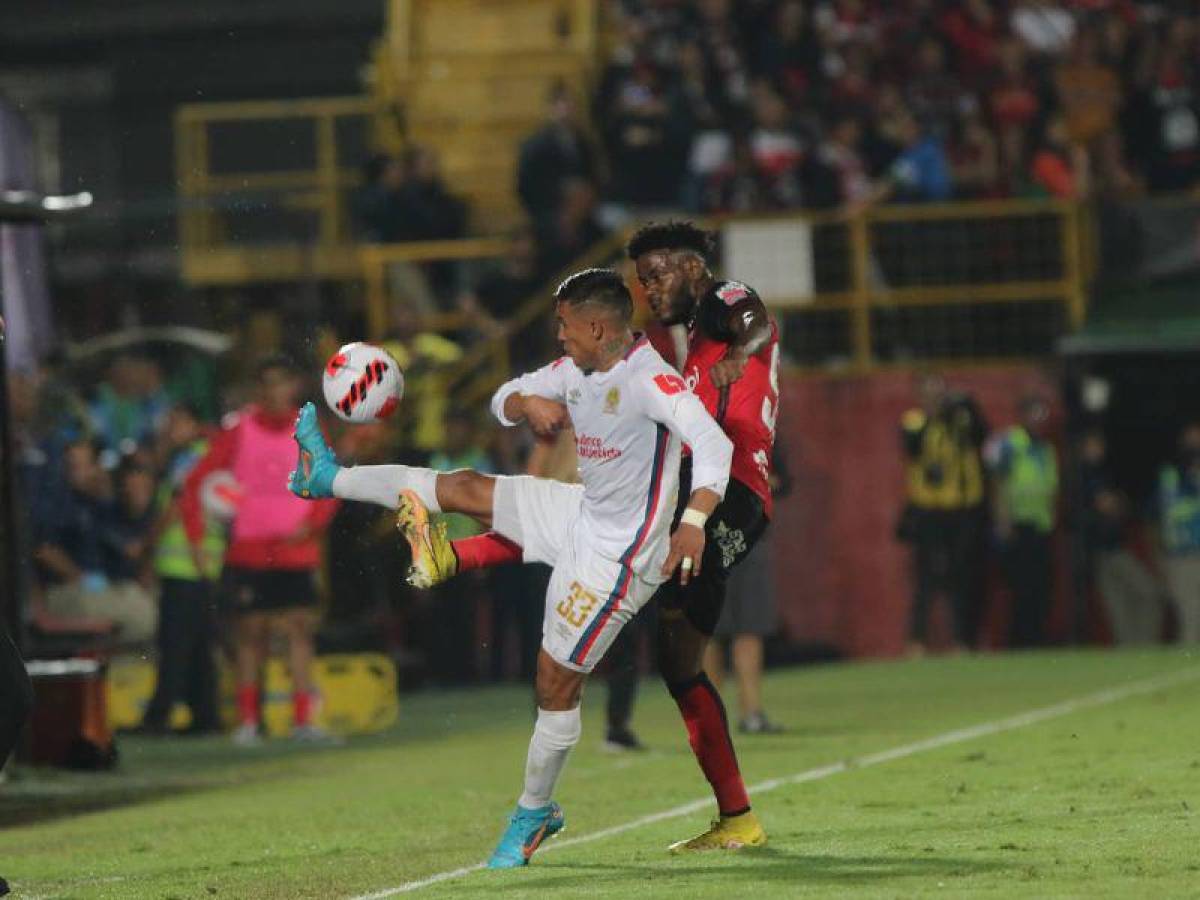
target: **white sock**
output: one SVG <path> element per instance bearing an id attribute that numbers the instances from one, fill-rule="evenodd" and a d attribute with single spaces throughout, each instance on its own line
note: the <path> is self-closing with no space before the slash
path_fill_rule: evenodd
<path id="1" fill-rule="evenodd" d="M 565 711 L 550 711 L 539 708 L 537 721 L 529 747 L 526 766 L 524 791 L 517 802 L 526 809 L 537 809 L 545 806 L 550 802 L 554 788 L 572 747 L 578 742 L 581 732 L 580 708 Z"/>
<path id="2" fill-rule="evenodd" d="M 436 488 L 437 472 L 426 468 L 397 465 L 366 465 L 340 468 L 332 484 L 334 496 L 343 499 L 373 503 L 392 509 L 398 508 L 400 491 L 406 489 L 412 490 L 430 512 L 442 512 L 437 500 Z"/>

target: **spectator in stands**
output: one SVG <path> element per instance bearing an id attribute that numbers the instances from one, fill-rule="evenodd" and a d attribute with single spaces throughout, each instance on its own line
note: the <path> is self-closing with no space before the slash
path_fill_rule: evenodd
<path id="1" fill-rule="evenodd" d="M 405 152 L 404 161 L 406 169 L 405 181 L 398 193 L 398 205 L 404 224 L 399 237 L 401 241 L 425 241 L 460 239 L 466 232 L 468 209 L 466 203 L 449 191 L 441 174 L 439 158 L 433 148 L 422 145 L 411 145 Z M 436 261 L 419 267 L 435 295 L 444 298 L 452 297 L 459 287 L 457 280 L 457 264 L 450 261 Z M 426 313 L 434 310 L 422 307 Z"/>
<path id="2" fill-rule="evenodd" d="M 809 12 L 802 0 L 784 0 L 777 8 L 773 26 L 754 32 L 760 36 L 757 48 L 748 61 L 755 74 L 770 78 L 794 108 L 810 102 L 820 86 L 822 77 L 820 48 Z"/>
<path id="3" fill-rule="evenodd" d="M 996 127 L 1001 167 L 1005 175 L 1003 180 L 1010 191 L 1024 179 L 1022 170 L 1030 148 L 1026 145 L 1028 134 L 1038 117 L 1043 114 L 1041 90 L 1028 68 L 1028 54 L 1020 40 L 1009 38 L 1000 43 L 998 57 L 998 70 L 994 73 L 988 93 L 988 103 L 992 120 Z"/>
<path id="4" fill-rule="evenodd" d="M 533 221 L 553 218 L 562 204 L 564 183 L 579 178 L 596 184 L 599 175 L 596 155 L 578 114 L 578 108 L 574 95 L 566 85 L 559 82 L 550 90 L 548 118 L 543 126 L 524 141 L 520 148 L 517 172 L 517 192 L 525 209 Z"/>
<path id="5" fill-rule="evenodd" d="M 1165 591 L 1146 566 L 1126 545 L 1130 516 L 1130 504 L 1125 494 L 1116 487 L 1108 470 L 1106 438 L 1100 429 L 1091 429 L 1084 434 L 1079 443 L 1080 521 L 1087 565 L 1108 616 L 1115 643 L 1119 645 L 1147 644 L 1156 643 L 1161 637 Z"/>
<path id="6" fill-rule="evenodd" d="M 160 585 L 157 670 L 154 694 L 147 707 L 142 722 L 142 731 L 153 734 L 168 733 L 170 712 L 177 702 L 187 702 L 192 718 L 189 731 L 197 734 L 219 731 L 215 658 L 216 602 L 214 586 L 221 570 L 226 539 L 224 524 L 206 516 L 204 532 L 196 553 L 188 539 L 181 515 L 180 498 L 187 476 L 209 450 L 209 436 L 195 411 L 181 404 L 173 408 L 160 435 L 160 456 L 165 460 L 164 475 L 155 500 L 156 515 L 153 567 Z"/>
<path id="7" fill-rule="evenodd" d="M 978 111 L 974 110 L 959 120 L 952 132 L 948 150 L 954 197 L 962 199 L 994 199 L 1002 194 L 1000 174 L 999 148 L 994 134 L 986 125 Z"/>
<path id="8" fill-rule="evenodd" d="M 362 239 L 372 243 L 391 243 L 401 240 L 406 226 L 399 194 L 407 179 L 403 162 L 392 156 L 378 154 L 371 157 L 363 166 L 363 183 L 351 200 L 351 211 Z"/>
<path id="9" fill-rule="evenodd" d="M 313 634 L 316 623 L 317 588 L 315 576 L 320 563 L 320 538 L 336 510 L 337 502 L 321 501 L 310 504 L 293 496 L 287 489 L 288 474 L 298 459 L 292 433 L 301 383 L 292 363 L 279 355 L 260 362 L 257 384 L 258 403 L 243 409 L 213 440 L 205 456 L 192 468 L 185 481 L 181 505 L 184 526 L 199 572 L 211 570 L 205 547 L 206 524 L 200 500 L 201 485 L 212 472 L 229 470 L 244 492 L 231 526 L 231 538 L 224 558 L 223 585 L 233 617 L 238 688 L 237 697 L 239 725 L 233 740 L 244 747 L 260 741 L 260 681 L 272 631 L 286 636 L 293 689 L 293 736 L 299 740 L 325 740 L 329 736 L 313 723 L 318 700 L 312 680 Z"/>
<path id="10" fill-rule="evenodd" d="M 130 453 L 139 445 L 151 441 L 170 407 L 170 400 L 163 386 L 161 370 L 155 362 L 149 358 L 122 354 L 110 364 L 106 378 L 97 389 L 95 399 L 90 407 L 90 414 L 97 438 L 104 449 L 121 453 Z"/>
<path id="11" fill-rule="evenodd" d="M 125 458 L 115 474 L 115 503 L 102 535 L 107 559 L 105 570 L 114 581 L 137 581 L 150 591 L 149 552 L 151 548 L 155 515 L 154 504 L 157 482 L 156 474 L 145 462 L 134 456 Z"/>
<path id="12" fill-rule="evenodd" d="M 117 629 L 118 639 L 125 644 L 139 644 L 153 637 L 157 616 L 153 597 L 122 567 L 117 568 L 105 542 L 115 517 L 113 484 L 110 474 L 99 465 L 97 448 L 82 440 L 68 446 L 63 457 L 61 480 L 40 485 L 47 493 L 37 504 L 34 557 L 46 585 L 44 605 L 49 615 L 63 619 L 109 620 Z"/>
<path id="13" fill-rule="evenodd" d="M 891 164 L 883 178 L 878 182 L 869 198 L 869 203 L 879 203 L 894 200 L 902 202 L 929 202 L 949 199 L 951 192 L 950 170 L 943 143 L 939 138 L 926 132 L 909 113 L 901 112 L 895 122 L 895 133 L 902 147 L 901 152 Z"/>
<path id="14" fill-rule="evenodd" d="M 469 290 L 459 296 L 460 310 L 469 317 L 472 328 L 488 336 L 505 335 L 508 319 L 543 285 L 543 277 L 539 269 L 537 241 L 533 228 L 528 225 L 520 225 L 509 231 L 508 246 L 498 266 L 484 273 Z"/>
<path id="15" fill-rule="evenodd" d="M 1158 41 L 1148 41 L 1140 68 L 1144 70 L 1137 78 L 1129 99 L 1125 119 L 1125 139 L 1131 158 L 1140 160 L 1147 187 L 1153 192 L 1186 190 L 1200 183 L 1200 94 L 1197 90 L 1197 69 L 1194 56 L 1178 40 L 1168 40 L 1161 47 Z"/>
<path id="16" fill-rule="evenodd" d="M 1051 542 L 1055 525 L 1059 483 L 1056 453 L 1048 438 L 1049 405 L 1039 394 L 1030 394 L 1021 399 L 1019 423 L 988 442 L 987 457 L 993 476 L 992 518 L 1001 556 L 1001 563 L 1012 598 L 1010 647 L 1035 647 L 1043 644 L 1053 582 Z"/>
<path id="17" fill-rule="evenodd" d="M 960 650 L 975 646 L 978 599 L 973 589 L 979 560 L 977 550 L 985 520 L 985 481 L 981 451 L 988 428 L 977 405 L 970 395 L 951 393 L 940 375 L 926 375 L 918 382 L 919 407 L 906 411 L 901 420 L 901 445 L 906 467 L 907 502 L 901 521 L 900 536 L 913 544 L 915 577 L 910 627 L 910 652 L 917 655 L 925 653 L 929 641 L 928 620 L 933 601 L 939 597 L 945 601 L 951 618 L 953 639 Z"/>
<path id="18" fill-rule="evenodd" d="M 843 206 L 855 207 L 867 201 L 871 195 L 872 186 L 866 164 L 860 151 L 862 140 L 862 127 L 859 118 L 853 115 L 843 115 L 834 120 L 816 154 L 814 177 L 807 181 L 805 191 L 809 206 L 827 208 Z"/>
<path id="19" fill-rule="evenodd" d="M 945 140 L 949 139 L 955 123 L 959 116 L 974 109 L 977 104 L 975 96 L 964 89 L 962 78 L 948 69 L 945 48 L 938 38 L 930 36 L 923 39 L 917 48 L 915 63 L 905 85 L 905 92 L 909 110 L 920 121 L 924 122 L 931 133 Z"/>
<path id="20" fill-rule="evenodd" d="M 963 3 L 947 4 L 942 12 L 938 23 L 940 32 L 945 36 L 953 52 L 955 67 L 968 87 L 976 90 L 996 64 L 999 44 L 1004 31 L 1002 20 L 990 0 L 967 0 Z"/>
<path id="21" fill-rule="evenodd" d="M 1036 141 L 1030 163 L 1028 181 L 1031 193 L 1063 199 L 1075 199 L 1084 196 L 1088 189 L 1088 170 L 1085 151 L 1081 146 L 1069 144 L 1065 125 L 1061 117 L 1055 116 L 1046 123 L 1043 132 Z"/>
<path id="22" fill-rule="evenodd" d="M 578 257 L 604 236 L 604 230 L 597 220 L 597 198 L 594 186 L 588 182 L 580 179 L 572 179 L 563 186 L 563 200 L 561 208 L 554 218 L 543 223 L 539 236 L 540 269 L 553 277 L 575 261 Z"/>
<path id="23" fill-rule="evenodd" d="M 611 199 L 633 207 L 669 206 L 679 201 L 684 159 L 691 137 L 680 133 L 680 121 L 673 121 L 663 76 L 658 67 L 648 60 L 638 59 L 631 66 L 613 65 L 605 74 L 598 103 L 604 138 L 612 172 Z M 564 186 L 564 206 L 568 201 L 565 192 L 577 179 Z"/>
<path id="24" fill-rule="evenodd" d="M 1098 35 L 1092 27 L 1078 29 L 1072 41 L 1068 55 L 1055 71 L 1055 85 L 1068 137 L 1073 145 L 1083 148 L 1095 176 L 1102 185 L 1113 187 L 1124 186 L 1128 179 L 1120 161 L 1120 150 L 1116 126 L 1118 108 L 1122 100 L 1121 88 L 1116 71 L 1099 59 Z"/>
<path id="25" fill-rule="evenodd" d="M 1164 555 L 1164 566 L 1179 621 L 1179 641 L 1188 645 L 1200 642 L 1200 422 L 1191 422 L 1183 428 L 1179 437 L 1177 458 L 1160 471 L 1158 489 L 1158 507 L 1160 522 L 1160 540 Z"/>
<path id="26" fill-rule="evenodd" d="M 799 206 L 802 200 L 800 166 L 804 158 L 804 146 L 793 123 L 791 113 L 784 99 L 768 82 L 760 81 L 753 85 L 753 126 L 750 136 L 750 146 L 754 163 L 767 190 L 767 209 L 779 209 Z"/>
<path id="27" fill-rule="evenodd" d="M 397 240 L 422 241 L 453 239 L 461 237 L 465 232 L 467 217 L 467 205 L 449 191 L 441 175 L 439 158 L 433 148 L 422 145 L 413 145 L 406 149 L 404 157 L 404 180 L 397 193 L 397 204 L 402 224 Z"/>

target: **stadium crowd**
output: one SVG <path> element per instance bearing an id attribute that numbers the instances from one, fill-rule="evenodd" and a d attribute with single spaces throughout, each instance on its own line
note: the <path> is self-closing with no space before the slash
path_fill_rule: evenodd
<path id="1" fill-rule="evenodd" d="M 604 152 L 591 148 L 564 92 L 552 100 L 551 120 L 525 146 L 519 178 L 522 198 L 535 221 L 548 219 L 591 184 L 604 202 L 623 208 L 685 208 L 694 212 L 744 212 L 796 208 L 854 207 L 875 202 L 1028 196 L 1079 197 L 1093 193 L 1180 190 L 1195 187 L 1200 177 L 1200 125 L 1197 89 L 1197 19 L 1190 5 L 1093 0 L 1001 0 L 873 2 L 869 0 L 698 0 L 614 0 L 611 7 L 619 35 L 594 96 L 594 128 Z"/>

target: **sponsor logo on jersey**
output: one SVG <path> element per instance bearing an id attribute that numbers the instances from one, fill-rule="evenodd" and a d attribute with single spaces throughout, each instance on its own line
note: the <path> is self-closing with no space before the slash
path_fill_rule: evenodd
<path id="1" fill-rule="evenodd" d="M 654 377 L 654 382 L 663 393 L 669 396 L 686 391 L 688 387 L 687 383 L 679 376 L 671 373 L 662 373 Z"/>
<path id="2" fill-rule="evenodd" d="M 717 297 L 727 305 L 732 306 L 750 296 L 750 289 L 744 284 L 737 282 L 728 282 L 720 287 L 716 292 Z"/>
<path id="3" fill-rule="evenodd" d="M 619 388 L 614 386 L 607 392 L 603 409 L 603 414 L 614 415 L 618 412 L 620 400 L 620 393 Z"/>
<path id="4" fill-rule="evenodd" d="M 577 454 L 580 459 L 585 459 L 606 461 L 620 457 L 622 453 L 621 449 L 605 445 L 601 437 L 581 434 L 577 434 L 575 438 Z"/>

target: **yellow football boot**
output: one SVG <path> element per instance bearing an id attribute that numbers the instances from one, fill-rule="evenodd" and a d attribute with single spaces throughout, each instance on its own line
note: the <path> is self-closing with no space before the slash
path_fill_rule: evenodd
<path id="1" fill-rule="evenodd" d="M 694 851 L 723 850 L 735 850 L 751 847 L 759 847 L 767 845 L 767 835 L 752 810 L 739 815 L 727 817 L 722 816 L 715 820 L 707 831 L 689 839 L 677 842 L 669 847 L 671 853 L 680 853 Z"/>
<path id="2" fill-rule="evenodd" d="M 396 518 L 397 526 L 410 547 L 412 562 L 407 572 L 406 581 L 414 587 L 426 589 L 439 585 L 455 575 L 458 569 L 458 560 L 451 543 L 446 535 L 446 523 L 442 521 L 431 524 L 428 510 L 413 491 L 405 490 L 400 493 Z"/>

